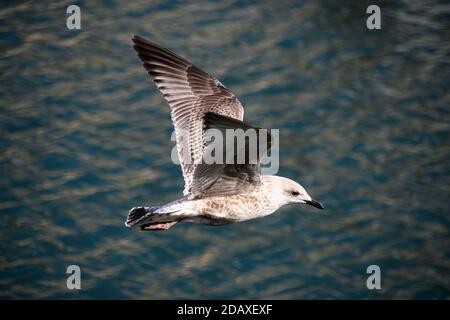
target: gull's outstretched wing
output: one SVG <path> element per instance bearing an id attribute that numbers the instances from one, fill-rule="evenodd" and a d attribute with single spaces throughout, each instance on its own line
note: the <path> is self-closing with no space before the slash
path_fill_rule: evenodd
<path id="1" fill-rule="evenodd" d="M 212 112 L 239 120 L 243 119 L 244 111 L 240 101 L 216 79 L 196 67 L 189 61 L 139 36 L 134 36 L 132 40 L 135 48 L 146 69 L 170 106 L 171 110 L 171 116 L 175 129 L 178 153 L 185 183 L 184 195 L 191 193 L 193 176 L 196 164 L 201 162 L 204 147 L 203 126 L 203 117 L 206 112 Z"/>
<path id="2" fill-rule="evenodd" d="M 210 164 L 202 163 L 197 165 L 194 172 L 192 187 L 192 194 L 194 197 L 223 196 L 244 193 L 249 186 L 260 184 L 260 161 L 262 156 L 267 153 L 271 146 L 272 136 L 268 130 L 250 126 L 242 121 L 212 113 L 206 113 L 204 117 L 205 131 L 207 136 L 210 129 L 214 129 L 216 133 L 220 132 L 221 139 L 218 145 L 213 145 L 214 139 L 208 139 L 207 147 L 212 147 L 211 150 L 215 149 L 217 154 L 217 147 L 222 149 L 222 164 L 216 163 Z M 241 143 L 235 137 L 238 129 L 241 133 Z M 225 132 L 230 129 L 233 135 L 230 135 Z"/>

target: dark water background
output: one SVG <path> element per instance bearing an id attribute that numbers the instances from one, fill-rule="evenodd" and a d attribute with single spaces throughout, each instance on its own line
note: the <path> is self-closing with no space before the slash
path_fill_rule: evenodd
<path id="1" fill-rule="evenodd" d="M 66 30 L 66 7 L 73 2 L 1 2 L 0 18 L 0 298 L 128 298 L 151 299 L 176 298 L 272 298 L 280 299 L 353 298 L 450 298 L 449 133 L 449 102 L 450 6 L 444 1 L 378 1 L 382 14 L 382 31 L 368 31 L 365 25 L 367 4 L 362 1 L 276 1 L 181 2 L 177 1 L 81 1 L 82 31 Z M 122 226 L 128 209 L 139 204 L 160 204 L 180 197 L 183 185 L 179 168 L 170 162 L 172 128 L 166 103 L 150 81 L 129 43 L 135 32 L 185 56 L 216 77 L 238 96 L 246 108 L 246 121 L 281 130 L 281 174 L 299 181 L 328 208 L 321 212 L 311 208 L 288 207 L 267 218 L 224 227 L 180 225 L 167 232 L 144 233 Z M 66 268 L 75 263 L 82 269 L 82 291 L 66 290 Z M 382 291 L 366 289 L 366 268 L 373 263 L 382 267 Z"/>

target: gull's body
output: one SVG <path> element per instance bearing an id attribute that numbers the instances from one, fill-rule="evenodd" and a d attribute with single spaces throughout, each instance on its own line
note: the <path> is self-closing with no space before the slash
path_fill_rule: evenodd
<path id="1" fill-rule="evenodd" d="M 323 209 L 320 203 L 312 199 L 301 185 L 290 179 L 277 176 L 260 176 L 259 157 L 256 164 L 218 164 L 206 165 L 201 162 L 206 145 L 205 132 L 207 128 L 258 130 L 242 122 L 244 113 L 242 103 L 216 79 L 196 67 L 187 60 L 163 48 L 140 37 L 133 37 L 134 47 L 156 85 L 170 105 L 172 118 L 175 128 L 179 158 L 185 183 L 184 196 L 180 199 L 164 205 L 153 207 L 142 206 L 131 209 L 125 224 L 129 227 L 139 225 L 142 230 L 165 230 L 180 222 L 186 222 L 209 225 L 220 225 L 244 221 L 269 215 L 284 205 L 295 203 L 304 203 Z M 270 134 L 267 138 L 270 149 Z"/>
<path id="2" fill-rule="evenodd" d="M 186 197 L 160 207 L 156 207 L 147 219 L 143 219 L 138 222 L 142 225 L 152 222 L 166 223 L 176 219 L 179 221 L 210 225 L 220 225 L 239 222 L 266 216 L 274 212 L 282 206 L 291 202 L 292 194 L 284 192 L 284 183 L 289 183 L 286 178 L 275 176 L 261 176 L 261 183 L 250 188 L 247 192 L 226 196 L 211 196 L 206 198 L 192 199 Z M 143 209 L 150 212 L 149 207 Z M 292 185 L 293 189 L 298 186 Z"/>

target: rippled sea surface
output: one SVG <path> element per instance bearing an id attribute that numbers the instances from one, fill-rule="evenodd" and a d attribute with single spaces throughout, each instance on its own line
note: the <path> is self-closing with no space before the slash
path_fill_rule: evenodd
<path id="1" fill-rule="evenodd" d="M 71 31 L 66 28 L 66 8 L 71 2 L 3 2 L 0 15 L 0 298 L 113 299 L 217 298 L 332 299 L 392 299 L 450 298 L 450 192 L 449 37 L 450 6 L 444 1 L 378 1 L 382 15 L 382 30 L 368 31 L 365 1 L 277 1 L 178 2 L 174 1 L 80 1 L 82 31 Z M 246 109 L 245 120 L 264 127 L 280 128 L 280 174 L 302 182 L 312 196 L 325 204 L 326 210 L 295 206 L 287 207 L 266 218 L 222 227 L 179 225 L 167 232 L 147 233 L 125 228 L 123 223 L 129 208 L 141 204 L 156 205 L 179 198 L 184 184 L 178 167 L 170 161 L 172 127 L 167 105 L 147 75 L 131 46 L 131 35 L 140 34 L 184 56 L 219 79 L 240 98 Z M 67 265 L 79 264 L 82 274 L 82 291 L 71 291 L 66 288 Z M 366 268 L 373 263 L 381 268 L 381 290 L 366 289 Z"/>

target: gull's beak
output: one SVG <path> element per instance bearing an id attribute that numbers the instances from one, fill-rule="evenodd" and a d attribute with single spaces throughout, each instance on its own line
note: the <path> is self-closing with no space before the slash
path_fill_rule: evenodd
<path id="1" fill-rule="evenodd" d="M 324 209 L 324 206 L 319 202 L 315 200 L 311 199 L 312 200 L 305 200 L 305 203 L 319 209 Z"/>

